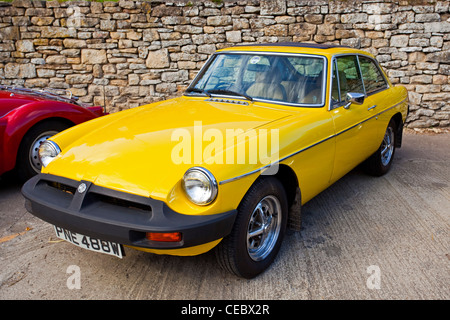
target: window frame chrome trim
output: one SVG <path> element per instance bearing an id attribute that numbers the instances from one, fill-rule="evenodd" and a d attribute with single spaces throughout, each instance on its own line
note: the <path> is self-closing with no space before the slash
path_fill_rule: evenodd
<path id="1" fill-rule="evenodd" d="M 367 95 L 365 87 L 364 80 L 360 64 L 359 59 L 359 55 L 356 55 L 357 64 L 359 72 L 360 78 L 362 83 L 364 96 L 367 97 Z"/>

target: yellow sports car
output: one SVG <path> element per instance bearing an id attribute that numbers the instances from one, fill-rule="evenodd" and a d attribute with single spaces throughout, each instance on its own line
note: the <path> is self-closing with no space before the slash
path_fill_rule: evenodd
<path id="1" fill-rule="evenodd" d="M 241 277 L 252 278 L 268 268 L 279 251 L 286 228 L 300 229 L 301 206 L 361 163 L 370 175 L 382 175 L 390 169 L 396 148 L 401 146 L 403 125 L 408 111 L 407 90 L 400 86 L 393 86 L 373 56 L 366 52 L 341 46 L 305 43 L 279 43 L 237 46 L 220 50 L 209 59 L 182 97 L 159 102 L 116 113 L 78 125 L 50 138 L 41 145 L 39 154 L 43 167 L 41 173 L 28 181 L 22 189 L 27 209 L 36 216 L 54 225 L 57 236 L 83 248 L 123 257 L 123 246 L 160 254 L 183 255 L 197 255 L 215 248 L 219 264 L 225 269 Z"/>

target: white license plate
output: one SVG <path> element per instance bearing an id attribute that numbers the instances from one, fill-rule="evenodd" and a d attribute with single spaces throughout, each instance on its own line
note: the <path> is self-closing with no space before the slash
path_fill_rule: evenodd
<path id="1" fill-rule="evenodd" d="M 109 241 L 99 239 L 77 233 L 71 231 L 60 227 L 54 226 L 57 237 L 63 240 L 65 240 L 79 247 L 89 250 L 103 253 L 115 256 L 122 259 L 122 254 L 123 250 L 122 245 Z"/>

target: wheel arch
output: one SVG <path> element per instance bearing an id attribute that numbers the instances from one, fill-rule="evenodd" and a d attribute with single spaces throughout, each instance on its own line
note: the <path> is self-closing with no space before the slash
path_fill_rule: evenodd
<path id="1" fill-rule="evenodd" d="M 300 231 L 301 223 L 301 193 L 297 176 L 294 170 L 287 165 L 283 164 L 279 164 L 278 171 L 272 176 L 278 179 L 283 186 L 285 191 L 288 203 L 288 228 L 296 231 Z M 253 183 L 252 185 L 256 183 L 260 179 L 268 176 L 260 175 Z"/>

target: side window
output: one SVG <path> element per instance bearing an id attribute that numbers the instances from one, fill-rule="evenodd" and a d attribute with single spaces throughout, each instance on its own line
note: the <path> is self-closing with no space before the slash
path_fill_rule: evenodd
<path id="1" fill-rule="evenodd" d="M 365 89 L 367 94 L 368 94 L 387 88 L 387 84 L 386 81 L 377 65 L 370 59 L 360 56 L 359 59 L 361 70 L 363 77 Z"/>
<path id="2" fill-rule="evenodd" d="M 346 96 L 348 92 L 360 93 L 364 93 L 364 89 L 360 73 L 356 56 L 352 55 L 342 56 L 337 58 L 337 63 L 339 82 L 340 103 L 345 102 Z"/>
<path id="3" fill-rule="evenodd" d="M 332 104 L 333 107 L 337 107 L 339 105 L 340 99 L 338 82 L 337 75 L 336 65 L 337 64 L 333 63 L 332 74 L 332 90 L 331 94 Z"/>

